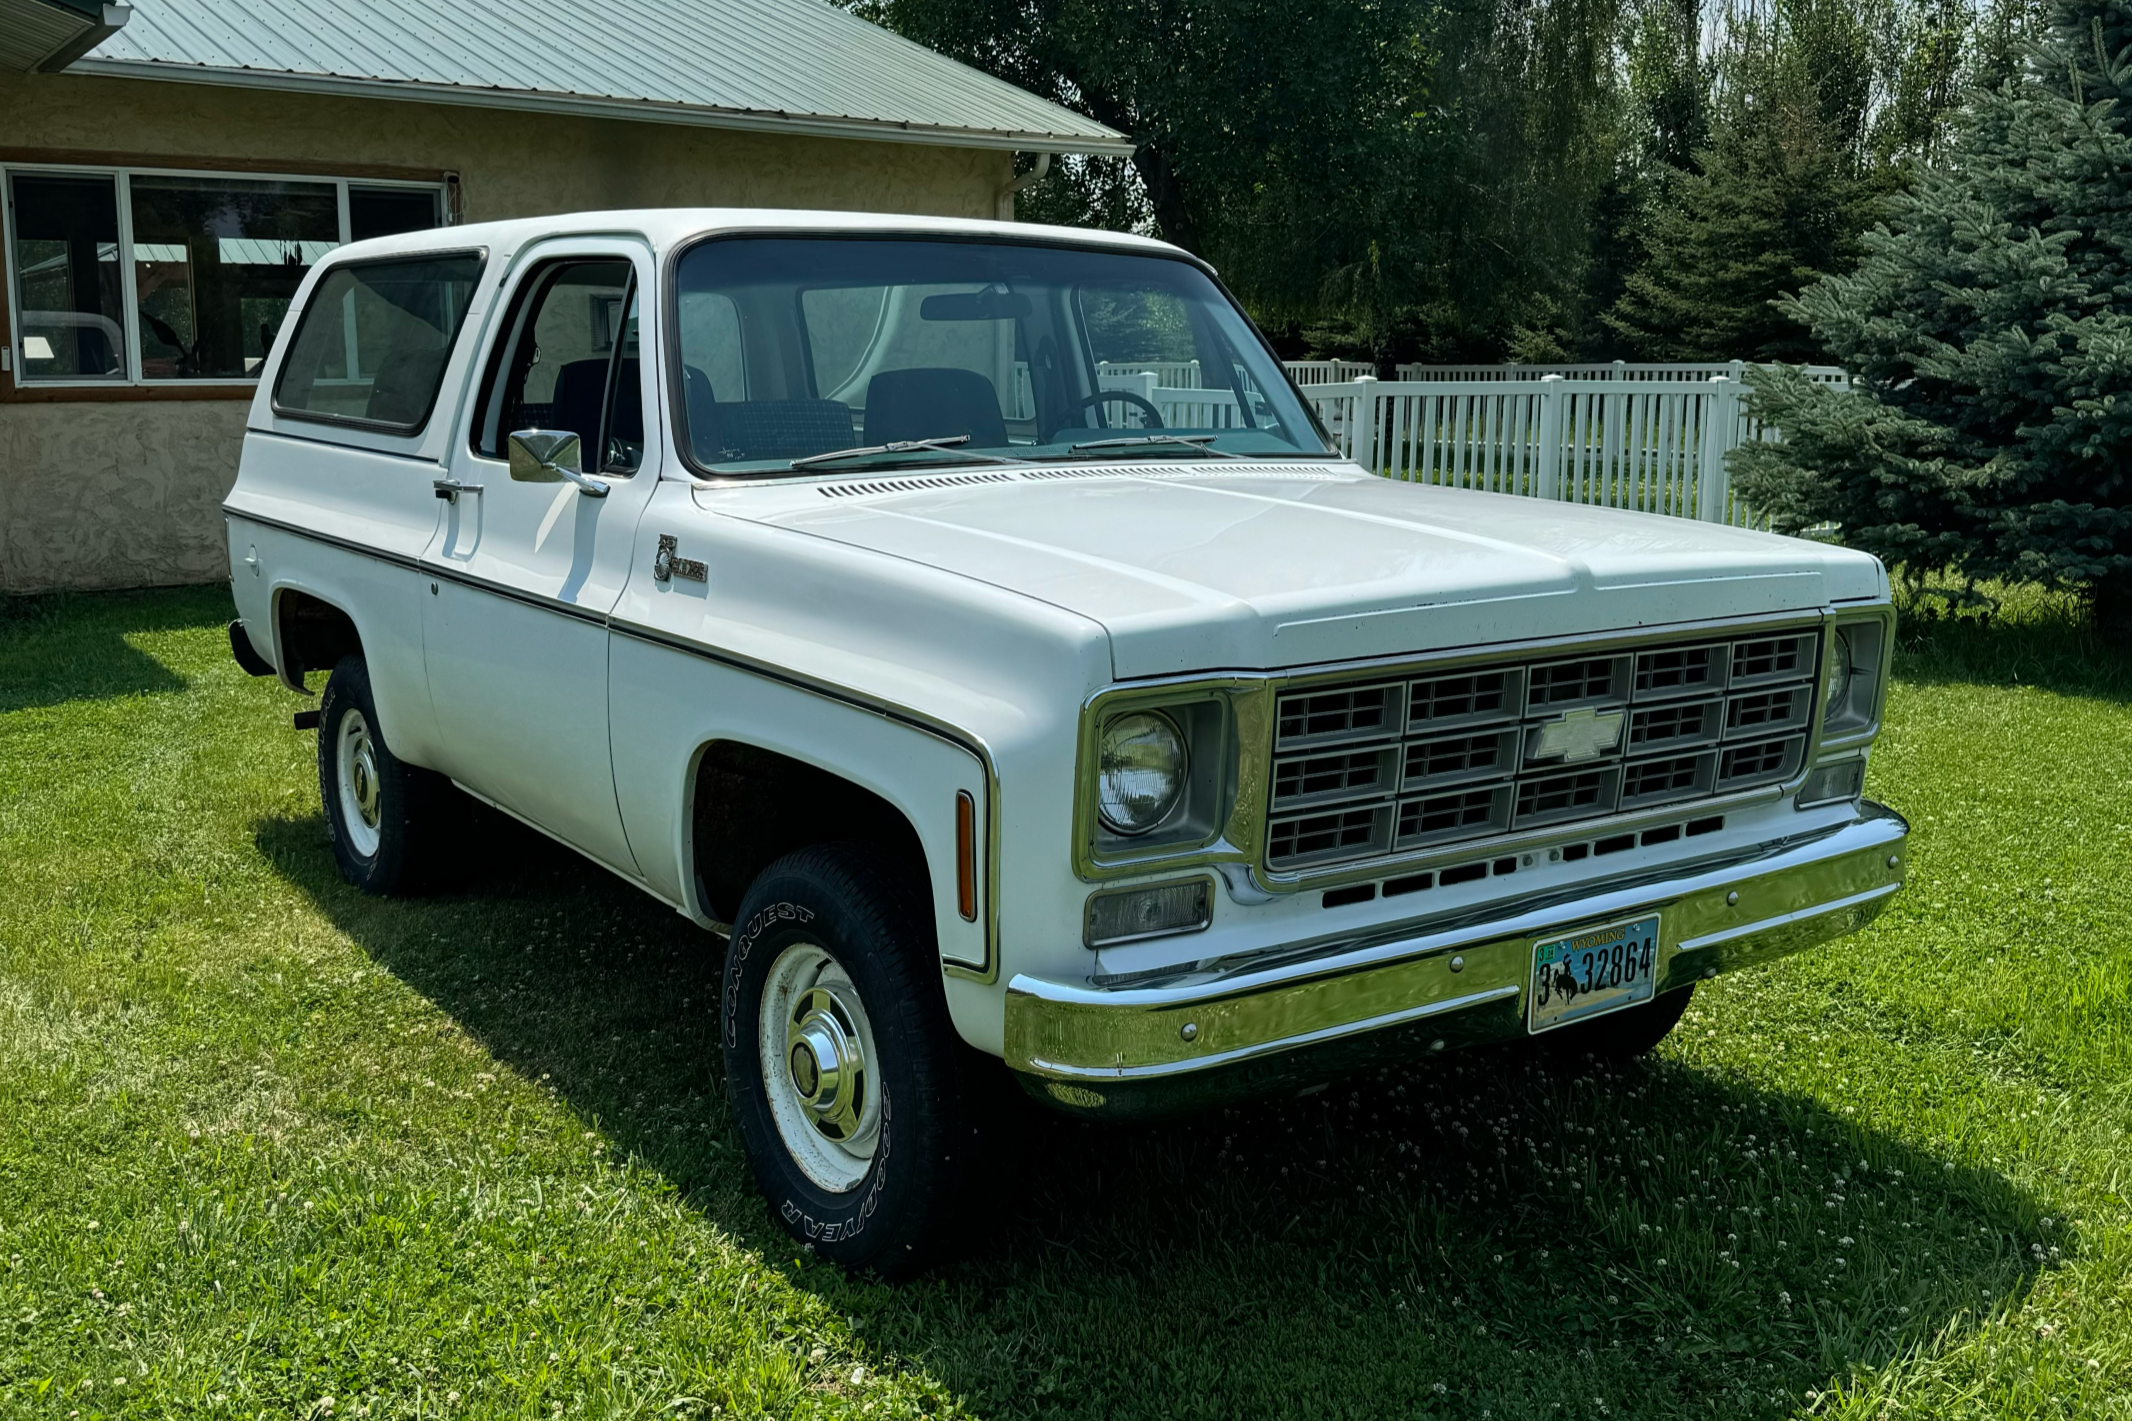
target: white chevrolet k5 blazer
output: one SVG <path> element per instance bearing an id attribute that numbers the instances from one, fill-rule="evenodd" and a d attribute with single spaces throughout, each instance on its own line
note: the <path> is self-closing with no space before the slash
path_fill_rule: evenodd
<path id="1" fill-rule="evenodd" d="M 227 514 L 239 661 L 302 692 L 322 672 L 317 765 L 331 845 L 348 880 L 375 893 L 414 889 L 448 859 L 462 792 L 538 827 L 727 940 L 720 1023 L 729 1094 L 761 1188 L 792 1232 L 843 1264 L 907 1270 L 950 1240 L 1002 1062 L 1031 1096 L 1080 1116 L 1142 1119 L 1488 1041 L 1604 1058 L 1649 1051 L 1678 1019 L 1698 980 L 1839 937 L 1872 919 L 1902 884 L 1906 823 L 1860 795 L 1894 642 L 1885 570 L 1865 554 L 1708 523 L 1388 481 L 1340 458 L 1259 333 L 1200 261 L 1149 239 L 1014 224 L 779 211 L 665 210 L 545 218 L 404 235 L 341 247 L 310 273 L 263 369 Z"/>

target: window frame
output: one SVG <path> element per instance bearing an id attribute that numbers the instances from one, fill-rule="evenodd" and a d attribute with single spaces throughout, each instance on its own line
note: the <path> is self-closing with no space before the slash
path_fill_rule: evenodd
<path id="1" fill-rule="evenodd" d="M 44 391 L 181 391 L 256 390 L 268 366 L 270 351 L 254 372 L 243 375 L 176 378 L 147 378 L 142 375 L 139 302 L 133 229 L 131 179 L 172 177 L 249 182 L 283 182 L 330 186 L 334 188 L 339 236 L 336 251 L 351 243 L 349 187 L 430 191 L 444 222 L 436 231 L 452 225 L 449 182 L 417 179 L 352 177 L 312 172 L 253 171 L 140 164 L 13 162 L 0 162 L 0 309 L 6 312 L 5 348 L 8 362 L 0 377 L 17 398 Z M 118 378 L 25 379 L 22 324 L 16 307 L 15 232 L 12 178 L 16 173 L 112 179 L 118 208 L 120 286 L 125 334 L 124 373 Z M 330 256 L 310 269 L 316 272 Z"/>
<path id="2" fill-rule="evenodd" d="M 476 264 L 465 305 L 459 313 L 437 381 L 419 419 L 408 425 L 361 417 L 316 412 L 284 405 L 278 396 L 287 371 L 286 360 L 275 365 L 273 385 L 268 390 L 269 407 L 276 417 L 404 437 L 418 436 L 426 430 L 438 404 L 446 378 L 487 273 L 489 249 L 481 244 L 412 251 L 342 261 L 322 260 L 307 277 L 308 287 L 301 305 L 295 308 L 295 327 L 288 342 L 291 346 L 318 305 L 316 293 L 333 271 L 471 256 Z M 269 362 L 262 361 L 262 372 Z"/>

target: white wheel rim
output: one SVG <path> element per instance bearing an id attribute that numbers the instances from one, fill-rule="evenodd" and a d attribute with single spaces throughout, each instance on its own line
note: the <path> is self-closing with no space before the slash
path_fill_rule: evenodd
<path id="1" fill-rule="evenodd" d="M 340 818 L 351 849 L 364 858 L 375 856 L 380 843 L 381 808 L 375 744 L 365 717 L 359 710 L 350 709 L 340 718 L 335 755 Z"/>
<path id="2" fill-rule="evenodd" d="M 767 1101 L 788 1154 L 814 1184 L 833 1193 L 850 1192 L 865 1179 L 878 1143 L 881 1113 L 879 1057 L 865 1008 L 848 973 L 823 946 L 805 941 L 785 946 L 771 966 L 764 985 L 758 1021 L 759 1060 Z"/>

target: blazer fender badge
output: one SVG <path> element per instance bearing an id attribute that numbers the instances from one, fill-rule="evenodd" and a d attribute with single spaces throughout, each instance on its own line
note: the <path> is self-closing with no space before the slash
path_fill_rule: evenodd
<path id="1" fill-rule="evenodd" d="M 1537 759 L 1563 758 L 1567 763 L 1589 759 L 1615 747 L 1620 739 L 1625 713 L 1617 710 L 1603 712 L 1587 708 L 1566 712 L 1559 718 L 1542 724 L 1532 755 Z"/>
<path id="2" fill-rule="evenodd" d="M 702 582 L 707 580 L 707 568 L 703 561 L 680 557 L 677 552 L 677 539 L 672 535 L 662 535 L 658 537 L 652 568 L 654 579 L 664 583 L 675 577 Z"/>

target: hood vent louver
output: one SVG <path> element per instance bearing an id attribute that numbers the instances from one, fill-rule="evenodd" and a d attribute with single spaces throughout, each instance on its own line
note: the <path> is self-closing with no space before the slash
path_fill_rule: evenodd
<path id="1" fill-rule="evenodd" d="M 1226 478 L 1251 478 L 1312 481 L 1336 481 L 1349 476 L 1324 466 L 1268 465 L 1242 467 L 1229 463 L 1194 465 L 1171 465 L 1156 467 L 1125 465 L 1047 469 L 1023 471 L 1021 478 L 1031 481 L 1106 478 L 1153 479 Z"/>
<path id="2" fill-rule="evenodd" d="M 820 484 L 818 492 L 828 499 L 849 499 L 920 490 L 1003 483 L 1101 479 L 1144 480 L 1227 479 L 1260 479 L 1333 483 L 1354 477 L 1327 466 L 1266 465 L 1248 466 L 1221 464 L 1138 466 L 1130 464 L 941 474 Z"/>
<path id="3" fill-rule="evenodd" d="M 985 472 L 981 473 L 930 476 L 883 481 L 873 480 L 857 483 L 824 484 L 818 489 L 824 497 L 835 499 L 856 497 L 924 489 L 995 483 L 1014 482 L 1014 476 L 1006 473 Z"/>

